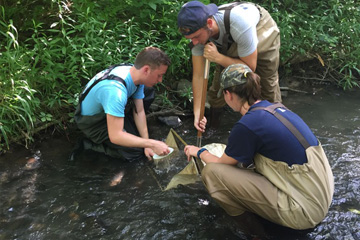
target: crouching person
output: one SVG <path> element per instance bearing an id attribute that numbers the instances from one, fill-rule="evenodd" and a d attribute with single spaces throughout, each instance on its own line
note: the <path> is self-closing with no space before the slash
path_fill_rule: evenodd
<path id="1" fill-rule="evenodd" d="M 238 216 L 246 212 L 252 212 L 274 223 L 294 229 L 306 229 L 314 227 L 323 220 L 327 213 L 332 200 L 334 189 L 333 175 L 326 156 L 320 143 L 311 130 L 301 118 L 281 104 L 273 104 L 265 100 L 261 100 L 260 78 L 245 65 L 235 64 L 226 68 L 222 73 L 220 82 L 226 103 L 235 111 L 240 112 L 242 117 L 232 128 L 225 151 L 220 158 L 213 155 L 208 151 L 194 146 L 186 146 L 184 150 L 189 159 L 192 156 L 199 156 L 206 164 L 202 172 L 202 179 L 209 193 L 230 216 Z"/>
<path id="2" fill-rule="evenodd" d="M 102 152 L 112 157 L 130 160 L 139 158 L 145 155 L 150 160 L 154 154 L 163 155 L 169 152 L 168 146 L 164 142 L 155 140 L 149 138 L 144 105 L 149 107 L 154 97 L 154 91 L 153 86 L 161 81 L 170 63 L 170 59 L 164 52 L 157 48 L 153 47 L 147 47 L 138 54 L 133 65 L 116 65 L 104 70 L 91 79 L 80 96 L 79 103 L 75 113 L 75 121 L 78 127 L 86 137 L 80 144 L 80 148 L 91 149 L 98 152 Z"/>

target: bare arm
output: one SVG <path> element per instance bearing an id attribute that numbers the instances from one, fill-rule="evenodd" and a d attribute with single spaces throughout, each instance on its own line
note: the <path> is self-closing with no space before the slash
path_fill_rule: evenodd
<path id="1" fill-rule="evenodd" d="M 132 100 L 134 101 L 135 108 L 133 111 L 134 120 L 139 133 L 142 138 L 148 139 L 149 137 L 145 110 L 144 111 L 143 99 L 136 99 Z M 144 148 L 144 153 L 146 157 L 150 160 L 153 155 L 155 154 L 153 150 L 150 148 Z M 136 108 L 136 112 L 135 110 Z"/>
<path id="2" fill-rule="evenodd" d="M 205 58 L 202 56 L 192 56 L 193 72 L 192 86 L 193 88 L 193 101 L 194 121 L 194 125 L 197 130 L 203 130 L 200 126 L 199 124 L 200 112 L 201 103 L 202 89 L 203 84 L 204 76 Z"/>
<path id="3" fill-rule="evenodd" d="M 116 117 L 109 114 L 107 114 L 107 122 L 109 138 L 112 143 L 126 147 L 151 148 L 156 154 L 161 155 L 167 154 L 169 151 L 168 146 L 164 142 L 146 138 L 138 137 L 132 134 L 123 131 L 124 125 L 124 118 L 120 117 Z"/>
<path id="4" fill-rule="evenodd" d="M 223 154 L 220 158 L 212 154 L 208 151 L 203 151 L 200 155 L 201 159 L 206 163 L 219 163 L 232 165 L 236 165 L 238 162 L 238 161 L 231 157 L 230 157 L 224 153 Z M 194 146 L 189 145 L 185 147 L 184 151 L 188 158 L 189 161 L 192 156 L 197 157 L 197 152 L 201 149 L 195 146 Z"/>
<path id="5" fill-rule="evenodd" d="M 256 70 L 257 64 L 257 50 L 256 50 L 251 54 L 245 57 L 235 58 L 229 57 L 218 52 L 217 48 L 214 44 L 210 42 L 210 43 L 206 44 L 204 51 L 204 57 L 208 59 L 210 60 L 208 61 L 214 62 L 224 67 L 225 68 L 229 66 L 230 65 L 240 63 L 240 64 L 244 64 L 248 66 L 254 71 Z"/>
<path id="6" fill-rule="evenodd" d="M 133 99 L 136 110 L 136 112 L 134 108 L 133 114 L 135 123 L 141 137 L 144 138 L 149 138 L 147 125 L 146 116 L 143 103 L 143 99 Z"/>

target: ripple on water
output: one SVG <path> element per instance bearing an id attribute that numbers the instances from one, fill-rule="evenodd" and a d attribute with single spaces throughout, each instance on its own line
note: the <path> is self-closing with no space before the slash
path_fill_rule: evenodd
<path id="1" fill-rule="evenodd" d="M 178 173 L 187 163 L 183 156 L 176 160 L 172 166 L 164 169 L 156 169 L 153 165 L 140 162 L 125 163 L 91 152 L 84 153 L 78 160 L 70 163 L 66 160 L 72 146 L 65 138 L 61 140 L 49 140 L 40 145 L 41 155 L 35 153 L 30 157 L 29 151 L 17 152 L 0 160 L 0 201 L 2 208 L 0 212 L 0 239 L 179 239 L 254 239 L 244 233 L 243 229 L 238 226 L 209 195 L 201 182 L 163 192 L 160 186 L 166 186 L 174 174 Z M 337 95 L 319 92 L 315 95 L 290 95 L 283 102 L 302 117 L 314 131 L 322 144 L 327 155 L 334 174 L 335 182 L 335 191 L 332 204 L 326 217 L 319 225 L 305 233 L 281 228 L 262 222 L 268 231 L 266 236 L 270 239 L 312 239 L 321 240 L 334 239 L 355 240 L 360 239 L 359 213 L 360 205 L 358 199 L 360 195 L 360 109 L 353 108 L 354 103 L 358 104 L 359 94 L 355 97 L 349 93 Z M 215 138 L 203 138 L 203 144 L 212 143 L 212 139 L 225 143 L 232 126 L 239 118 L 238 114 L 225 111 L 223 131 L 217 132 Z M 196 132 L 193 128 L 193 120 L 185 119 L 177 131 L 188 144 L 196 143 Z M 161 139 L 168 134 L 169 128 L 157 124 L 149 125 L 151 137 Z M 154 178 L 152 174 L 156 174 L 158 182 Z M 40 165 L 34 164 L 37 159 Z"/>

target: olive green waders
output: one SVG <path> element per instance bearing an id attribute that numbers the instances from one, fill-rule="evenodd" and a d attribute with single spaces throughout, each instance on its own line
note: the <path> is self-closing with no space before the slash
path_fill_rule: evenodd
<path id="1" fill-rule="evenodd" d="M 91 149 L 91 150 L 102 153 L 115 158 L 122 158 L 128 160 L 136 159 L 142 157 L 144 154 L 142 148 L 133 148 L 125 147 L 111 143 L 109 139 L 106 118 L 106 114 L 102 113 L 91 116 L 85 116 L 81 115 L 81 104 L 79 104 L 76 110 L 75 115 L 75 121 L 78 127 L 85 136 L 86 138 L 83 142 L 85 150 Z M 128 132 L 135 135 L 139 136 L 138 132 L 132 118 L 126 116 L 124 119 L 124 131 Z M 133 114 L 130 111 L 129 114 Z"/>
<path id="2" fill-rule="evenodd" d="M 125 81 L 119 77 L 110 74 L 112 69 L 120 65 L 113 65 L 106 70 L 103 76 L 98 79 L 81 94 L 75 114 L 74 119 L 78 127 L 85 136 L 85 138 L 81 144 L 83 144 L 83 149 L 90 149 L 97 152 L 104 153 L 109 156 L 116 158 L 122 158 L 128 160 L 137 159 L 144 156 L 144 148 L 125 147 L 118 145 L 112 143 L 109 138 L 107 125 L 106 114 L 103 112 L 91 116 L 81 115 L 81 104 L 82 102 L 90 91 L 98 82 L 108 80 L 115 80 L 120 82 L 126 86 Z M 134 135 L 139 136 L 139 133 L 136 127 L 133 117 L 133 108 L 132 99 L 128 99 L 125 111 L 124 124 L 124 131 Z M 152 88 L 144 87 L 144 109 L 146 111 L 153 101 L 155 97 L 155 90 Z"/>

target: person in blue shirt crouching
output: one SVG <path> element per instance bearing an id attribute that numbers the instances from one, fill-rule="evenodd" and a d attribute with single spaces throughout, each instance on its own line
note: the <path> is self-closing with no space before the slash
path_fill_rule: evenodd
<path id="1" fill-rule="evenodd" d="M 274 104 L 261 99 L 260 77 L 247 66 L 242 64 L 233 64 L 226 68 L 221 75 L 220 87 L 226 102 L 233 110 L 241 113 L 242 117 L 232 128 L 225 150 L 221 157 L 217 157 L 205 149 L 194 146 L 186 146 L 184 150 L 189 160 L 193 156 L 199 156 L 206 164 L 201 174 L 205 186 L 210 194 L 230 216 L 239 216 L 246 212 L 254 213 L 274 223 L 294 229 L 306 229 L 313 228 L 325 218 L 332 200 L 334 189 L 334 179 L 328 160 L 320 143 L 308 126 L 299 116 L 278 102 Z"/>

